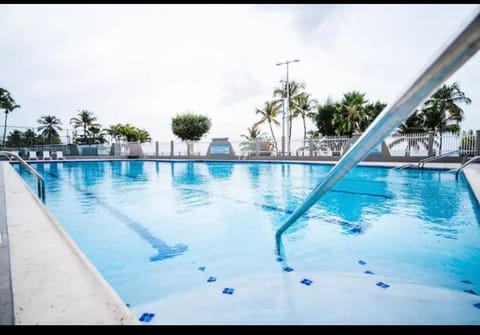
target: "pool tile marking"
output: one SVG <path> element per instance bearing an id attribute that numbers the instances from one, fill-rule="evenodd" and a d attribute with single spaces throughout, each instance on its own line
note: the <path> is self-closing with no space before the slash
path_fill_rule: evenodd
<path id="1" fill-rule="evenodd" d="M 224 288 L 223 292 L 222 293 L 224 294 L 233 295 L 234 291 L 234 289 L 232 288 Z"/>
<path id="2" fill-rule="evenodd" d="M 391 286 L 382 282 L 378 282 L 376 285 L 380 287 L 385 289 Z"/>

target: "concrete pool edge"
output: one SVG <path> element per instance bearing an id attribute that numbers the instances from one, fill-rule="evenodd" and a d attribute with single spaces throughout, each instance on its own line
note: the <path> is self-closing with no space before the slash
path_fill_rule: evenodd
<path id="1" fill-rule="evenodd" d="M 14 324 L 13 299 L 10 266 L 10 258 L 8 238 L 8 233 L 6 215 L 6 199 L 5 201 L 6 194 L 4 184 L 0 182 L 0 269 L 3 269 L 0 272 L 0 325 L 10 325 Z M 0 180 L 3 180 L 3 165 L 0 164 Z"/>
<path id="2" fill-rule="evenodd" d="M 133 312 L 126 305 L 55 219 L 8 162 L 2 163 L 3 173 L 3 183 L 5 190 L 6 216 L 9 233 L 10 264 L 15 324 L 139 324 Z"/>

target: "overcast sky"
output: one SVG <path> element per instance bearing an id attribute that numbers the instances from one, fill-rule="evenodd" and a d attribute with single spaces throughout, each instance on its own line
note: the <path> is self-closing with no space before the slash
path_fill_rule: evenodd
<path id="1" fill-rule="evenodd" d="M 188 111 L 209 116 L 212 121 L 212 128 L 205 138 L 220 137 L 239 139 L 258 118 L 254 111 L 271 98 L 273 90 L 286 75 L 286 68 L 275 64 L 293 58 L 301 61 L 290 65 L 290 79 L 305 82 L 307 92 L 323 103 L 329 96 L 338 100 L 346 91 L 359 90 L 371 101 L 393 102 L 472 16 L 477 5 L 0 5 L 0 86 L 10 91 L 21 108 L 9 114 L 9 125 L 37 127 L 37 119 L 44 115 L 54 115 L 61 119 L 65 128 L 71 128 L 69 121 L 81 108 L 92 111 L 104 127 L 118 123 L 128 123 L 147 130 L 156 141 L 176 139 L 171 130 L 171 117 Z M 473 102 L 465 108 L 464 129 L 480 129 L 480 57 L 478 53 L 446 82 L 456 81 Z M 300 118 L 294 129 L 293 137 L 303 137 Z M 281 127 L 277 127 L 276 135 L 281 137 Z"/>

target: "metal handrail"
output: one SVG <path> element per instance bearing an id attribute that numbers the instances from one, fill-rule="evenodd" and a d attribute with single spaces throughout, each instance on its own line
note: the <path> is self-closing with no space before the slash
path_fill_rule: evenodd
<path id="1" fill-rule="evenodd" d="M 10 159 L 10 156 L 13 157 L 18 160 L 20 164 L 37 178 L 37 190 L 39 198 L 44 202 L 45 202 L 45 183 L 43 177 L 25 161 L 18 155 L 14 153 L 7 151 L 0 151 L 0 155 L 6 156 L 6 157 Z"/>
<path id="2" fill-rule="evenodd" d="M 371 152 L 370 151 L 397 127 L 430 95 L 446 80 L 480 49 L 480 6 L 475 11 L 473 18 L 460 33 L 446 47 L 407 90 L 391 105 L 385 108 L 370 125 L 359 139 L 349 149 L 328 173 L 321 183 L 316 186 L 303 202 L 286 220 L 275 233 L 277 254 L 281 254 L 281 235 L 302 215 L 312 206 L 346 174 Z"/>
<path id="3" fill-rule="evenodd" d="M 434 156 L 423 159 L 419 161 L 417 167 L 422 169 L 425 163 L 425 162 L 429 162 L 445 157 L 450 156 L 451 154 L 463 152 L 465 150 L 455 150 L 438 156 Z"/>
<path id="4" fill-rule="evenodd" d="M 477 160 L 480 159 L 480 156 L 475 156 L 460 166 L 456 171 L 455 177 L 457 180 L 460 171 L 465 167 L 473 163 Z"/>
<path id="5" fill-rule="evenodd" d="M 406 168 L 412 166 L 412 163 L 409 163 L 399 166 L 393 168 L 393 170 L 401 169 Z"/>

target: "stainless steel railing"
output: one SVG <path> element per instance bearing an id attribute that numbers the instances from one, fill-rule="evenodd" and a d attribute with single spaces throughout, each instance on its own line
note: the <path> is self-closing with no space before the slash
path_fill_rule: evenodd
<path id="1" fill-rule="evenodd" d="M 8 158 L 13 157 L 18 160 L 18 161 L 22 166 L 36 177 L 37 181 L 37 190 L 39 198 L 44 202 L 45 202 L 45 183 L 43 177 L 30 165 L 25 161 L 18 155 L 14 153 L 7 151 L 0 151 L 0 155 L 6 156 Z"/>

